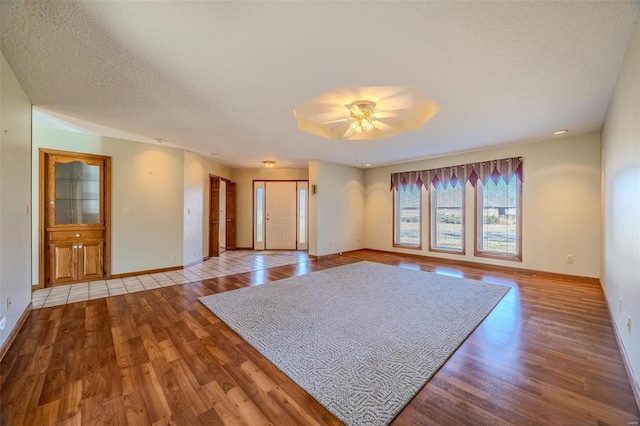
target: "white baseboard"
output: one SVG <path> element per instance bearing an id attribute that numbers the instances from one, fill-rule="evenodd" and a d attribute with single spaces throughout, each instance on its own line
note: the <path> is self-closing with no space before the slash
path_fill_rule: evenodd
<path id="1" fill-rule="evenodd" d="M 623 361 L 636 402 L 640 410 L 640 386 L 635 375 L 623 342 L 619 334 L 607 296 L 604 288 L 601 283 L 607 309 L 614 333 Z"/>

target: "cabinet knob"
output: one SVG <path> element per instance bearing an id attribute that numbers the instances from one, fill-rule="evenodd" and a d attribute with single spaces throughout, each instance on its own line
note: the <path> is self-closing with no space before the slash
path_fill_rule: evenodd
<path id="1" fill-rule="evenodd" d="M 82 235 L 78 233 L 74 235 L 76 236 L 74 237 L 79 237 Z"/>

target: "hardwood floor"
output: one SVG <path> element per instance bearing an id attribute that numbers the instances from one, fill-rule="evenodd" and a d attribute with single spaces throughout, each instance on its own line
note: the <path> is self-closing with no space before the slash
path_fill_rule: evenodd
<path id="1" fill-rule="evenodd" d="M 546 278 L 520 276 L 484 268 L 444 266 L 416 258 L 364 250 L 334 258 L 277 267 L 271 269 L 33 311 L 0 366 L 1 404 L 0 425 L 68 424 L 193 425 L 239 424 L 256 425 L 341 424 L 337 419 L 227 327 L 196 299 L 201 296 L 365 260 L 380 262 L 510 285 L 513 289 L 394 420 L 396 425 L 437 424 L 575 424 L 628 425 L 640 421 L 640 416 L 614 336 L 600 286 Z"/>

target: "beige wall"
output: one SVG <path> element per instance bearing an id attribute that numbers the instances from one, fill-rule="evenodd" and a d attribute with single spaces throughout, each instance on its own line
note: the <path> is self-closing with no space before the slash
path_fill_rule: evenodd
<path id="1" fill-rule="evenodd" d="M 603 154 L 602 182 L 603 190 L 603 268 L 601 279 L 615 327 L 622 342 L 622 350 L 630 364 L 636 390 L 640 389 L 640 21 L 638 21 L 625 57 L 605 123 L 602 136 Z M 627 327 L 627 319 L 631 317 L 631 332 Z M 640 394 L 636 394 L 636 398 L 640 401 Z M 622 310 L 618 307 L 622 300 Z"/>
<path id="2" fill-rule="evenodd" d="M 202 156 L 185 150 L 184 157 L 184 248 L 183 260 L 185 265 L 202 260 L 209 252 L 208 248 L 209 238 L 208 232 L 209 228 L 209 205 L 210 199 L 209 176 L 213 175 L 224 178 L 230 179 L 231 175 L 230 169 Z"/>
<path id="3" fill-rule="evenodd" d="M 364 180 L 364 170 L 358 168 L 321 161 L 310 161 L 309 171 L 310 185 L 317 185 L 317 191 L 315 195 L 310 195 L 309 254 L 320 256 L 364 248 L 364 209 L 365 205 Z"/>
<path id="4" fill-rule="evenodd" d="M 32 201 L 34 208 L 32 227 L 33 253 L 33 281 L 38 282 L 38 223 L 39 219 L 38 148 L 46 148 L 112 156 L 112 273 L 116 274 L 183 265 L 184 150 L 111 138 L 95 135 L 34 126 L 33 135 L 32 180 L 33 184 Z M 130 215 L 123 215 L 125 207 L 129 209 Z M 169 259 L 175 255 L 175 262 Z"/>
<path id="5" fill-rule="evenodd" d="M 256 169 L 231 169 L 231 181 L 236 183 L 236 246 L 239 248 L 251 248 L 253 244 L 253 180 L 308 180 L 309 176 L 309 169 L 283 169 L 276 167 L 271 169 L 264 168 Z"/>
<path id="6" fill-rule="evenodd" d="M 31 252 L 29 236 L 31 231 L 30 198 L 31 104 L 3 55 L 1 55 L 0 72 L 0 317 L 6 317 L 7 323 L 6 328 L 0 332 L 0 346 L 4 343 L 31 301 Z M 7 298 L 11 298 L 11 307 L 7 309 Z"/>
<path id="7" fill-rule="evenodd" d="M 582 276 L 595 277 L 599 275 L 600 238 L 599 233 L 600 213 L 599 209 L 600 135 L 596 134 L 561 138 L 538 142 L 486 150 L 366 170 L 365 236 L 368 248 L 448 258 Z M 470 183 L 466 185 L 465 210 L 466 217 L 465 236 L 466 255 L 461 255 L 428 252 L 428 222 L 423 214 L 422 250 L 398 249 L 392 247 L 393 198 L 390 189 L 390 174 L 394 172 L 434 168 L 521 155 L 524 160 L 522 262 L 516 262 L 474 257 L 474 192 Z M 423 213 L 427 208 L 427 195 L 423 192 Z M 566 255 L 574 255 L 574 264 L 566 263 Z"/>

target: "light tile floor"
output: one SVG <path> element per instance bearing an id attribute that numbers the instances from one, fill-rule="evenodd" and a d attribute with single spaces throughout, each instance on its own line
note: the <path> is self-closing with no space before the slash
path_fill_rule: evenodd
<path id="1" fill-rule="evenodd" d="M 191 267 L 181 270 L 122 278 L 56 286 L 51 288 L 35 290 L 32 294 L 33 309 L 37 309 L 102 298 L 153 289 L 242 273 L 263 270 L 273 267 L 309 261 L 307 252 L 291 251 L 241 251 L 222 252 L 218 258 L 212 258 Z"/>

